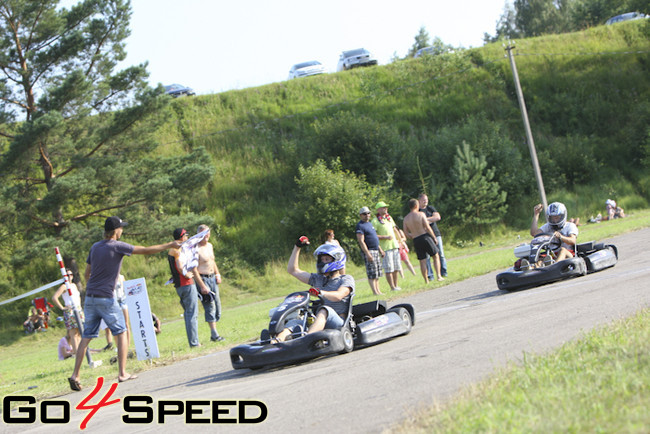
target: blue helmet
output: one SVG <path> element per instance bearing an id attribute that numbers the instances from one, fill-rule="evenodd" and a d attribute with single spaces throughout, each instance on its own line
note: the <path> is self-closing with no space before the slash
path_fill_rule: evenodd
<path id="1" fill-rule="evenodd" d="M 345 268 L 346 258 L 345 252 L 341 247 L 331 244 L 323 244 L 314 251 L 314 255 L 317 260 L 316 266 L 318 273 L 323 274 L 331 272 Z M 321 262 L 320 257 L 323 255 L 331 256 L 334 260 L 333 262 L 325 263 Z"/>

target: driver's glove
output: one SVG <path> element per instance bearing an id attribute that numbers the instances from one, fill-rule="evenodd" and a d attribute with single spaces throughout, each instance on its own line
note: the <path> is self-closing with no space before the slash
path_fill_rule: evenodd
<path id="1" fill-rule="evenodd" d="M 303 247 L 309 245 L 309 241 L 307 237 L 306 236 L 303 236 L 299 237 L 295 244 L 297 248 L 298 247 Z"/>
<path id="2" fill-rule="evenodd" d="M 314 288 L 310 288 L 309 290 L 309 294 L 316 297 L 320 295 L 321 293 L 322 292 L 318 289 Z"/>

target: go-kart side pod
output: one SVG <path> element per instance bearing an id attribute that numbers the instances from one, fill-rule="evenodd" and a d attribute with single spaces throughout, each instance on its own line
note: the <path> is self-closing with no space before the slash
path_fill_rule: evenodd
<path id="1" fill-rule="evenodd" d="M 596 272 L 606 268 L 613 267 L 618 262 L 618 252 L 616 246 L 612 245 L 595 244 L 592 250 L 584 256 L 587 267 L 588 273 Z"/>
<path id="2" fill-rule="evenodd" d="M 404 335 L 409 333 L 413 324 L 412 315 L 408 309 L 404 307 L 398 307 L 397 306 L 388 310 L 386 313 L 367 320 L 357 325 L 355 344 L 362 346 L 370 345 L 387 340 L 400 335 Z"/>
<path id="3" fill-rule="evenodd" d="M 531 269 L 524 271 L 516 271 L 512 268 L 497 275 L 496 280 L 499 289 L 508 291 L 522 289 L 537 286 L 587 274 L 587 266 L 585 260 L 581 257 L 572 257 L 549 266 Z"/>

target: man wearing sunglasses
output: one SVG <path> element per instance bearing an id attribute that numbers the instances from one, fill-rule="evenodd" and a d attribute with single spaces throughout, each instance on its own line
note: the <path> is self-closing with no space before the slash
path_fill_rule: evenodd
<path id="1" fill-rule="evenodd" d="M 376 295 L 382 294 L 379 288 L 379 279 L 382 275 L 382 260 L 384 253 L 380 246 L 376 230 L 370 221 L 370 209 L 365 206 L 360 209 L 360 220 L 357 224 L 355 230 L 358 242 L 363 253 L 366 266 L 366 271 L 371 291 Z"/>

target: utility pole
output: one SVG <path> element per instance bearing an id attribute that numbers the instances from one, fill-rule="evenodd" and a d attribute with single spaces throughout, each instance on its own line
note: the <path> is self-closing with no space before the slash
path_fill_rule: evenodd
<path id="1" fill-rule="evenodd" d="M 545 212 L 548 206 L 545 191 L 541 172 L 538 161 L 536 150 L 529 122 L 526 108 L 522 90 L 520 85 L 519 78 L 512 50 L 515 48 L 514 41 L 508 41 L 504 46 L 505 50 L 507 51 L 510 62 L 517 94 L 518 100 L 526 134 L 527 141 L 531 157 L 536 178 L 541 200 L 544 207 Z"/>

